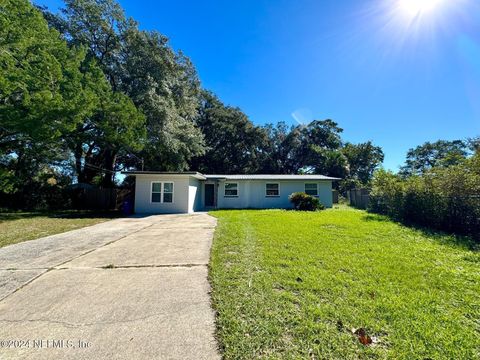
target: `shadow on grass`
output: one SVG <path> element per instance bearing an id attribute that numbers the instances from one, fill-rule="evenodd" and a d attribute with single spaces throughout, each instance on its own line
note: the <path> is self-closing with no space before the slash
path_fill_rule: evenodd
<path id="1" fill-rule="evenodd" d="M 475 251 L 480 251 L 480 242 L 469 236 L 452 233 L 430 228 L 409 222 L 402 222 L 389 217 L 385 215 L 381 215 L 372 213 L 367 213 L 361 217 L 361 221 L 372 222 L 392 222 L 397 224 L 397 225 L 411 229 L 425 237 L 435 241 L 440 244 Z"/>
<path id="2" fill-rule="evenodd" d="M 362 220 L 365 221 L 388 222 L 390 222 L 394 221 L 386 216 L 377 214 L 368 213 L 367 215 L 362 216 Z"/>
<path id="3" fill-rule="evenodd" d="M 109 211 L 87 210 L 76 210 L 54 211 L 12 211 L 6 210 L 4 211 L 0 211 L 0 222 L 11 221 L 23 219 L 28 219 L 40 217 L 56 218 L 75 219 L 103 218 L 108 219 L 112 219 L 122 217 L 125 215 L 120 211 Z"/>

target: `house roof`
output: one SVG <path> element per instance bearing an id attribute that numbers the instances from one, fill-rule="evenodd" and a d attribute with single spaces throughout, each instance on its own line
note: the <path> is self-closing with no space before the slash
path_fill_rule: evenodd
<path id="1" fill-rule="evenodd" d="M 267 174 L 234 174 L 230 175 L 224 174 L 216 174 L 208 175 L 197 172 L 173 172 L 151 171 L 125 171 L 121 174 L 130 175 L 160 175 L 183 176 L 190 176 L 201 180 L 212 179 L 237 180 L 341 180 L 340 178 L 330 177 L 322 175 L 289 175 Z"/>
<path id="2" fill-rule="evenodd" d="M 186 176 L 191 177 L 189 176 L 202 180 L 206 180 L 206 176 L 198 172 L 193 171 L 191 172 L 173 172 L 151 171 L 123 171 L 122 174 L 129 175 L 161 175 L 182 176 Z"/>
<path id="3" fill-rule="evenodd" d="M 203 175 L 208 179 L 215 179 L 238 180 L 340 180 L 340 178 L 329 177 L 322 175 L 286 175 L 266 174 L 244 175 L 238 174 L 240 175 Z"/>

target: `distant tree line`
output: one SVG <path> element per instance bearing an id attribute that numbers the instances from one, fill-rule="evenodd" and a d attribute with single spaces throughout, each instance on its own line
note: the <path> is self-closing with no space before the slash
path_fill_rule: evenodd
<path id="1" fill-rule="evenodd" d="M 332 120 L 314 121 L 306 125 L 289 126 L 285 123 L 257 126 L 238 108 L 225 105 L 215 94 L 202 88 L 195 68 L 188 57 L 172 49 L 165 36 L 155 31 L 140 30 L 136 21 L 127 17 L 121 7 L 113 0 L 65 0 L 63 10 L 57 14 L 33 5 L 27 0 L 3 0 L 0 8 L 0 193 L 14 195 L 18 206 L 37 206 L 50 200 L 41 198 L 41 194 L 50 194 L 74 182 L 114 187 L 118 172 L 127 169 L 175 171 L 196 170 L 208 173 L 319 173 L 343 178 L 342 189 L 368 184 L 375 170 L 383 161 L 383 150 L 370 142 L 355 144 L 343 142 L 341 135 L 343 130 Z"/>
<path id="2" fill-rule="evenodd" d="M 369 210 L 388 215 L 393 218 L 402 221 L 462 234 L 472 235 L 475 240 L 480 241 L 480 138 L 465 140 L 428 142 L 408 151 L 405 164 L 398 174 L 381 169 L 376 171 L 370 185 L 371 189 Z"/>

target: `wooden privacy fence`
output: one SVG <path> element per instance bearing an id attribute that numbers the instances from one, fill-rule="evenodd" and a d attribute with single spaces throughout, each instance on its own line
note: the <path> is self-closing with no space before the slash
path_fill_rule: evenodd
<path id="1" fill-rule="evenodd" d="M 71 190 L 71 195 L 73 207 L 79 209 L 111 210 L 117 210 L 121 209 L 123 202 L 132 197 L 132 191 L 128 189 L 102 188 L 84 188 L 80 189 Z"/>
<path id="2" fill-rule="evenodd" d="M 348 203 L 352 206 L 357 207 L 355 208 L 365 209 L 368 207 L 370 199 L 369 190 L 365 189 L 354 189 L 347 191 L 347 197 Z"/>
<path id="3" fill-rule="evenodd" d="M 339 200 L 339 194 L 338 190 L 332 190 L 332 196 L 333 204 L 338 204 Z"/>

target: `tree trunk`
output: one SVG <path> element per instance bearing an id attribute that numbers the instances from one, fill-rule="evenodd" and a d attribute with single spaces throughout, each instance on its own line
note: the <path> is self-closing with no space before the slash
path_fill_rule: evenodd
<path id="1" fill-rule="evenodd" d="M 84 172 L 82 168 L 82 159 L 83 151 L 81 142 L 80 142 L 76 144 L 75 149 L 74 155 L 75 159 L 75 169 L 78 183 L 82 183 L 85 182 L 85 176 Z"/>
<path id="2" fill-rule="evenodd" d="M 117 154 L 116 152 L 110 149 L 106 149 L 104 153 L 104 170 L 105 172 L 103 176 L 102 186 L 105 188 L 110 188 L 114 187 L 114 182 L 115 172 L 114 172 Z"/>

